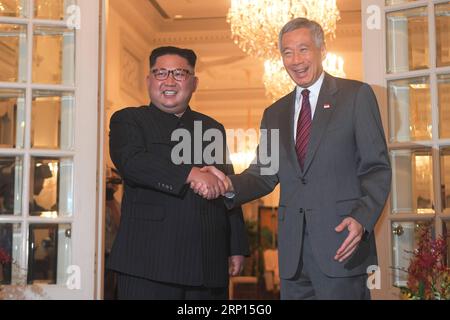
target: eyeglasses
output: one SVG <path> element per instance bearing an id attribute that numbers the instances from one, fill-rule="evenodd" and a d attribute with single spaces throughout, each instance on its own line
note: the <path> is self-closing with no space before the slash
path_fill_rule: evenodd
<path id="1" fill-rule="evenodd" d="M 165 80 L 170 76 L 168 75 L 172 74 L 173 78 L 178 81 L 184 81 L 189 77 L 187 76 L 192 75 L 195 73 L 188 71 L 190 70 L 182 69 L 175 69 L 171 70 L 163 69 L 154 69 L 153 68 L 152 73 L 156 80 Z"/>

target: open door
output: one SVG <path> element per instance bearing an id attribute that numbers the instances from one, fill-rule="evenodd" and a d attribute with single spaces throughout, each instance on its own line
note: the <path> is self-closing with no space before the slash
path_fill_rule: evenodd
<path id="1" fill-rule="evenodd" d="M 2 256 L 0 278 L 2 298 L 13 299 L 33 298 L 42 299 L 94 299 L 94 284 L 97 182 L 97 143 L 99 28 L 100 1 L 86 0 L 1 0 L 0 21 L 0 141 L 0 252 Z"/>
<path id="2" fill-rule="evenodd" d="M 401 298 L 397 287 L 406 286 L 409 266 L 413 251 L 417 246 L 421 228 L 428 226 L 436 238 L 442 234 L 449 244 L 450 216 L 450 42 L 450 1 L 364 0 L 362 5 L 363 23 L 363 44 L 365 75 L 365 81 L 373 86 L 379 101 L 388 143 L 393 171 L 392 190 L 390 198 L 377 229 L 377 246 L 380 259 L 380 268 L 381 282 L 373 292 L 374 298 L 391 299 Z M 450 256 L 447 250 L 447 261 Z"/>

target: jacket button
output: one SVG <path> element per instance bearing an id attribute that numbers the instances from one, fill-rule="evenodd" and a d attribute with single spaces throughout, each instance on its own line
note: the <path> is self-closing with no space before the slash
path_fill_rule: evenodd
<path id="1" fill-rule="evenodd" d="M 307 184 L 307 179 L 303 178 L 302 177 L 301 182 L 304 186 L 305 185 Z"/>
<path id="2" fill-rule="evenodd" d="M 300 208 L 299 211 L 300 214 L 304 214 L 305 212 L 306 211 L 302 208 Z"/>

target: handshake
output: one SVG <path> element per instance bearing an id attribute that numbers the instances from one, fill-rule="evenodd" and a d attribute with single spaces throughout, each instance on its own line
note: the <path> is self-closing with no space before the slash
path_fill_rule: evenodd
<path id="1" fill-rule="evenodd" d="M 208 200 L 216 199 L 220 196 L 225 194 L 225 193 L 233 191 L 233 187 L 230 179 L 224 173 L 213 166 L 206 166 L 202 168 L 193 167 L 188 177 L 186 182 L 190 184 L 191 189 L 197 194 Z"/>

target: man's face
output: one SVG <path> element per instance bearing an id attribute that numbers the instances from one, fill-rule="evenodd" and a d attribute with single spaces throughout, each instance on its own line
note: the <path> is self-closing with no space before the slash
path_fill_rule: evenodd
<path id="1" fill-rule="evenodd" d="M 319 48 L 316 45 L 309 29 L 305 28 L 301 28 L 286 33 L 282 36 L 281 43 L 281 52 L 284 65 L 288 73 L 295 83 L 301 87 L 306 88 L 315 83 L 323 71 L 322 62 L 325 57 L 326 53 L 325 47 Z"/>
<path id="2" fill-rule="evenodd" d="M 196 90 L 198 82 L 198 78 L 193 75 L 188 75 L 185 81 L 181 81 L 175 80 L 171 72 L 166 80 L 157 80 L 151 71 L 158 69 L 164 69 L 168 70 L 181 69 L 189 70 L 191 74 L 195 71 L 193 69 L 188 63 L 186 59 L 177 55 L 168 54 L 157 58 L 155 64 L 151 68 L 149 75 L 147 77 L 147 85 L 150 98 L 153 104 L 161 110 L 168 113 L 179 115 L 183 113 L 186 109 L 193 93 Z"/>

